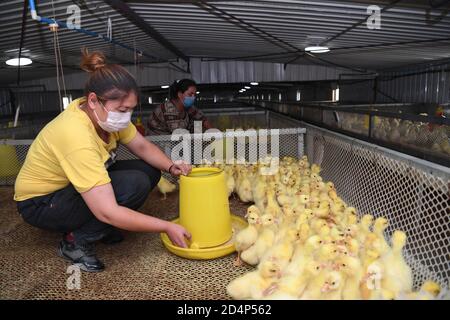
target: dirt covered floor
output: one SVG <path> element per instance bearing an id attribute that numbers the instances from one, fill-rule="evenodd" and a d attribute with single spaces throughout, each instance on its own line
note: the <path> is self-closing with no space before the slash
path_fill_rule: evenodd
<path id="1" fill-rule="evenodd" d="M 158 234 L 124 232 L 126 241 L 113 245 L 98 244 L 95 250 L 106 266 L 106 270 L 100 273 L 81 273 L 80 289 L 67 289 L 67 282 L 71 274 L 67 273 L 70 264 L 56 255 L 56 250 L 61 234 L 41 230 L 24 223 L 17 212 L 12 187 L 0 187 L 0 299 L 229 299 L 224 288 L 233 279 L 253 268 L 247 266 L 233 267 L 235 253 L 222 258 L 206 261 L 189 260 L 175 256 L 165 249 Z M 171 219 L 178 216 L 178 192 L 170 194 L 166 200 L 162 201 L 161 196 L 157 191 L 153 191 L 140 211 L 164 219 Z M 230 207 L 232 213 L 243 216 L 247 206 L 231 196 Z"/>

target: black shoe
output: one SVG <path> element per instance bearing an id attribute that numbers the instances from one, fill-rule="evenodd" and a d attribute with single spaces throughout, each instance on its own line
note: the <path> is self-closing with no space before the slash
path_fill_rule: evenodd
<path id="1" fill-rule="evenodd" d="M 114 228 L 107 234 L 107 235 L 100 240 L 102 243 L 107 244 L 114 244 L 122 242 L 124 239 L 123 233 Z"/>
<path id="2" fill-rule="evenodd" d="M 63 240 L 59 243 L 58 254 L 62 257 L 70 261 L 79 266 L 81 270 L 89 272 L 98 272 L 103 271 L 105 267 L 103 263 L 97 258 L 94 252 L 94 248 L 93 244 L 79 245 Z"/>

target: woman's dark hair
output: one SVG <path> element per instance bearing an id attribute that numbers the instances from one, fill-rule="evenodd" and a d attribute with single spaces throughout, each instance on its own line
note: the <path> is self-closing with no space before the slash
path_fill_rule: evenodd
<path id="1" fill-rule="evenodd" d="M 169 98 L 172 99 L 177 99 L 178 97 L 178 92 L 184 92 L 189 89 L 188 88 L 193 86 L 196 87 L 196 82 L 190 79 L 183 79 L 181 80 L 177 80 L 170 86 L 169 91 Z"/>
<path id="2" fill-rule="evenodd" d="M 116 64 L 106 64 L 106 59 L 103 53 L 97 51 L 90 53 L 85 47 L 82 51 L 82 60 L 80 65 L 81 69 L 89 73 L 90 73 L 89 78 L 86 83 L 84 92 L 86 96 L 91 92 L 97 94 L 101 100 L 112 100 L 124 98 L 126 96 L 131 92 L 134 92 L 139 99 L 139 89 L 135 79 L 124 67 Z"/>

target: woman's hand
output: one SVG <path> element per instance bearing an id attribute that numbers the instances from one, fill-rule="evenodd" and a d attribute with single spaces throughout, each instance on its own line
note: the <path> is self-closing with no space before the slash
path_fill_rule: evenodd
<path id="1" fill-rule="evenodd" d="M 185 237 L 187 239 L 191 239 L 191 235 L 185 228 L 180 225 L 179 225 L 175 223 L 169 222 L 168 221 L 166 229 L 165 227 L 165 232 L 168 236 L 173 244 L 180 247 L 184 248 L 188 247 L 185 241 Z"/>
<path id="2" fill-rule="evenodd" d="M 192 170 L 192 166 L 183 162 L 184 161 L 178 160 L 180 161 L 175 161 L 171 167 L 169 169 L 169 173 L 175 176 L 178 176 L 182 174 L 184 175 L 188 175 L 191 171 Z"/>

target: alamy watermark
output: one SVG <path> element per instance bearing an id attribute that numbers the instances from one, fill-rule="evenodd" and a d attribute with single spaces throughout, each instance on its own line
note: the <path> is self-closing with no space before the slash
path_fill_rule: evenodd
<path id="1" fill-rule="evenodd" d="M 81 270 L 79 266 L 77 265 L 70 265 L 67 269 L 66 273 L 70 275 L 69 276 L 66 281 L 66 288 L 69 290 L 80 290 L 81 288 Z"/>
<path id="2" fill-rule="evenodd" d="M 274 174 L 278 171 L 279 160 L 280 142 L 279 138 L 280 134 L 280 129 L 265 129 L 257 130 L 253 129 L 241 130 L 227 129 L 225 133 L 217 129 L 209 129 L 203 134 L 201 121 L 194 121 L 194 132 L 192 135 L 187 129 L 175 129 L 171 136 L 171 141 L 180 141 L 171 149 L 171 159 L 174 161 L 181 161 L 191 164 L 213 163 L 232 164 L 254 164 L 261 163 L 265 165 L 261 170 L 261 174 L 267 175 Z M 270 143 L 270 153 L 267 151 Z"/>
<path id="3" fill-rule="evenodd" d="M 366 12 L 370 15 L 367 19 L 366 24 L 368 29 L 372 30 L 377 29 L 381 29 L 381 9 L 379 6 L 375 5 L 370 5 L 369 7 L 368 5 Z"/>

